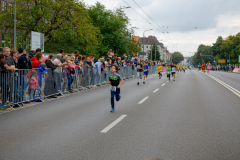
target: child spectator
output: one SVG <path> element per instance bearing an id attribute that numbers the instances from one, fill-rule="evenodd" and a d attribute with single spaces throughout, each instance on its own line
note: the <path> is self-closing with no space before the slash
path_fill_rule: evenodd
<path id="1" fill-rule="evenodd" d="M 30 79 L 30 100 L 33 100 L 33 96 L 35 93 L 35 96 L 39 97 L 41 90 L 38 84 L 38 82 L 37 71 L 33 70 L 32 73 L 32 77 Z M 36 92 L 37 91 L 39 92 Z"/>

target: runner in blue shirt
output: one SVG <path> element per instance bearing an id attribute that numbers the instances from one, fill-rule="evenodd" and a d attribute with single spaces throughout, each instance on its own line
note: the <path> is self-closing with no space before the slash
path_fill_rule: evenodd
<path id="1" fill-rule="evenodd" d="M 144 62 L 144 79 L 143 84 L 145 84 L 145 78 L 149 77 L 148 76 L 148 72 L 149 68 L 146 62 Z"/>

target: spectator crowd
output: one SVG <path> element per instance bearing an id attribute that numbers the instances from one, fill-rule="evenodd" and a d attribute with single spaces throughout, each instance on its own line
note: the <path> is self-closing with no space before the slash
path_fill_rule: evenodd
<path id="1" fill-rule="evenodd" d="M 7 105 L 11 106 L 22 104 L 23 106 L 23 102 L 36 101 L 44 101 L 40 97 L 49 98 L 56 98 L 61 95 L 88 88 L 97 87 L 95 86 L 106 84 L 108 80 L 108 77 L 111 71 L 110 68 L 113 64 L 117 64 L 120 68 L 119 72 L 123 78 L 128 78 L 136 75 L 136 65 L 138 62 L 138 58 L 133 58 L 124 54 L 121 58 L 110 49 L 106 55 L 96 60 L 94 56 L 81 55 L 78 50 L 71 54 L 65 54 L 64 50 L 60 50 L 59 54 L 49 54 L 46 60 L 40 48 L 33 52 L 27 52 L 21 47 L 16 51 L 6 47 L 0 53 L 0 90 L 1 108 L 3 108 Z M 156 61 L 146 60 L 140 59 L 150 66 L 155 66 L 159 63 Z"/>

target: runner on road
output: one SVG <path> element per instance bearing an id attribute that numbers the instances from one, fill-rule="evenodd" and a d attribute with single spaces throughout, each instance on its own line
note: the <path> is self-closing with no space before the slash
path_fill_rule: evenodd
<path id="1" fill-rule="evenodd" d="M 176 69 L 176 65 L 174 64 L 173 63 L 172 72 L 173 81 L 175 81 L 175 77 Z"/>
<path id="2" fill-rule="evenodd" d="M 137 70 L 137 85 L 139 85 L 139 78 L 142 79 L 143 72 L 142 74 L 143 70 L 143 65 L 140 60 L 139 58 L 138 61 L 138 62 L 136 66 L 135 70 Z"/>
<path id="3" fill-rule="evenodd" d="M 183 68 L 184 74 L 186 69 L 185 65 L 183 65 Z"/>
<path id="4" fill-rule="evenodd" d="M 171 71 L 172 70 L 169 64 L 167 70 L 166 68 L 167 78 L 169 78 L 169 81 L 170 83 Z"/>
<path id="5" fill-rule="evenodd" d="M 118 69 L 119 71 L 119 67 L 115 64 L 113 64 L 111 69 L 112 73 L 109 77 L 108 85 L 109 84 L 111 84 L 110 88 L 111 96 L 111 108 L 112 108 L 110 112 L 114 112 L 115 111 L 114 100 L 114 96 L 116 96 L 116 101 L 119 101 L 121 99 L 120 92 L 120 88 L 124 81 L 120 75 L 118 74 L 117 73 Z"/>
<path id="6" fill-rule="evenodd" d="M 180 65 L 178 63 L 176 66 L 177 75 L 178 74 L 180 69 Z"/>
<path id="7" fill-rule="evenodd" d="M 161 74 L 163 67 L 161 63 L 159 64 L 157 70 L 158 68 L 159 79 L 161 79 L 162 73 Z"/>
<path id="8" fill-rule="evenodd" d="M 148 72 L 149 68 L 146 62 L 144 62 L 144 77 L 143 84 L 145 84 L 145 78 L 149 77 L 148 76 Z"/>

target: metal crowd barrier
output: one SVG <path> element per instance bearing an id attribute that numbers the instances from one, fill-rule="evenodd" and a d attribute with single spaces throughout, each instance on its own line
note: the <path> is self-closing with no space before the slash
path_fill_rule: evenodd
<path id="1" fill-rule="evenodd" d="M 8 106 L 15 110 L 13 107 L 16 105 L 23 107 L 24 103 L 28 102 L 37 101 L 44 101 L 44 99 L 49 100 L 49 97 L 59 95 L 63 95 L 73 91 L 77 92 L 83 89 L 90 88 L 94 86 L 98 86 L 106 84 L 109 79 L 109 75 L 111 74 L 111 67 L 104 68 L 99 74 L 97 68 L 93 68 L 81 67 L 81 69 L 75 68 L 71 70 L 67 68 L 57 68 L 54 70 L 48 68 L 46 69 L 18 70 L 14 72 L 10 71 L 6 73 L 0 72 L 0 101 L 4 106 Z M 121 67 L 118 72 L 124 80 L 129 78 L 136 77 L 137 73 L 134 66 Z M 157 66 L 149 66 L 149 73 L 157 72 Z"/>

